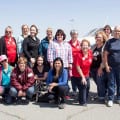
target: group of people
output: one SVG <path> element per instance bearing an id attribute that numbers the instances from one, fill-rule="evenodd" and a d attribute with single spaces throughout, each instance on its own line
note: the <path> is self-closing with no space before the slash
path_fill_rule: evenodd
<path id="1" fill-rule="evenodd" d="M 120 26 L 116 26 L 113 32 L 109 25 L 106 25 L 102 30 L 97 32 L 95 36 L 96 41 L 95 45 L 91 47 L 89 40 L 84 39 L 81 41 L 78 40 L 78 30 L 71 30 L 70 33 L 71 39 L 69 42 L 65 40 L 66 36 L 65 32 L 61 29 L 56 30 L 55 37 L 51 28 L 46 29 L 46 36 L 41 42 L 37 36 L 38 32 L 38 29 L 36 25 L 31 25 L 29 30 L 28 25 L 24 24 L 26 25 L 22 25 L 22 34 L 16 40 L 12 35 L 12 29 L 9 25 L 5 30 L 5 35 L 0 38 L 0 93 L 5 101 L 9 103 L 14 101 L 21 102 L 22 97 L 26 97 L 27 103 L 32 97 L 35 92 L 35 88 L 36 80 L 39 84 L 42 81 L 44 81 L 48 87 L 48 99 L 52 95 L 59 108 L 62 109 L 64 108 L 65 99 L 68 95 L 69 91 L 68 79 L 71 79 L 72 91 L 75 96 L 78 88 L 79 94 L 78 101 L 81 106 L 86 106 L 89 95 L 90 83 L 90 77 L 92 77 L 96 84 L 97 88 L 98 100 L 101 102 L 105 102 L 107 96 L 107 104 L 110 108 L 112 106 L 115 99 L 120 105 L 120 59 L 119 61 L 120 53 Z M 117 90 L 116 95 L 115 90 Z"/>

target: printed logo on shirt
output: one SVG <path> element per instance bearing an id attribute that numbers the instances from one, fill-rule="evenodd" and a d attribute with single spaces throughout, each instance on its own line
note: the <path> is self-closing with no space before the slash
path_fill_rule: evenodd
<path id="1" fill-rule="evenodd" d="M 23 76 L 19 75 L 18 78 L 21 78 Z"/>
<path id="2" fill-rule="evenodd" d="M 92 59 L 89 59 L 90 64 L 92 61 Z"/>
<path id="3" fill-rule="evenodd" d="M 28 76 L 28 77 L 32 77 L 33 75 L 33 73 L 29 73 Z"/>

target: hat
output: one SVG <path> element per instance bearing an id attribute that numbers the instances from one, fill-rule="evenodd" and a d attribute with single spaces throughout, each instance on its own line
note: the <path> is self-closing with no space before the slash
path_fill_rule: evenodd
<path id="1" fill-rule="evenodd" d="M 0 58 L 0 62 L 5 61 L 3 60 L 7 60 L 7 56 L 5 55 L 1 55 Z"/>

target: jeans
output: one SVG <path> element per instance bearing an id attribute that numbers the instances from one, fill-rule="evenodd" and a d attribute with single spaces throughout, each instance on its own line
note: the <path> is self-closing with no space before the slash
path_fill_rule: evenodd
<path id="1" fill-rule="evenodd" d="M 9 87 L 7 88 L 3 86 L 1 86 L 2 90 L 1 94 L 3 99 L 5 103 L 10 104 L 12 101 L 12 99 L 10 95 L 9 94 L 10 88 Z"/>
<path id="2" fill-rule="evenodd" d="M 86 104 L 87 102 L 89 92 L 90 86 L 90 82 L 89 78 L 86 78 L 87 84 L 88 85 L 83 85 L 81 82 L 82 78 L 80 77 L 76 77 L 74 78 L 75 82 L 76 86 L 77 85 L 79 92 L 79 103 L 82 104 Z"/>
<path id="3" fill-rule="evenodd" d="M 26 90 L 26 97 L 31 98 L 32 98 L 32 97 L 34 93 L 34 86 L 30 87 Z M 15 87 L 11 87 L 10 90 L 10 95 L 13 97 L 18 97 L 18 92 L 16 88 Z"/>
<path id="4" fill-rule="evenodd" d="M 98 69 L 96 68 L 92 68 L 90 71 L 90 77 L 92 77 L 97 86 L 97 73 Z"/>
<path id="5" fill-rule="evenodd" d="M 71 78 L 71 83 L 73 92 L 76 92 L 77 90 L 77 86 L 75 81 L 75 77 L 73 75 Z"/>
<path id="6" fill-rule="evenodd" d="M 108 100 L 114 100 L 115 88 L 116 85 L 117 89 L 117 99 L 120 100 L 120 67 L 112 67 L 111 71 L 109 72 L 111 73 L 107 73 L 108 75 Z"/>
<path id="7" fill-rule="evenodd" d="M 107 91 L 108 87 L 108 85 L 107 87 L 108 82 L 107 74 L 104 68 L 103 72 L 104 73 L 100 76 L 97 75 L 97 87 L 98 97 L 102 99 L 104 99 L 106 96 Z"/>
<path id="8" fill-rule="evenodd" d="M 65 86 L 57 86 L 52 89 L 53 93 L 54 92 L 56 96 L 61 97 L 65 97 L 68 91 L 69 87 L 67 85 Z"/>

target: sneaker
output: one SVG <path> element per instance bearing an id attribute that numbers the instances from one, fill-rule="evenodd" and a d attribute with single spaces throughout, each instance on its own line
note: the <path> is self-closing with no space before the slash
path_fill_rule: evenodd
<path id="1" fill-rule="evenodd" d="M 112 107 L 113 105 L 113 101 L 111 100 L 109 100 L 107 104 L 109 106 L 107 107 Z"/>
<path id="2" fill-rule="evenodd" d="M 21 105 L 22 101 L 21 97 L 18 97 L 16 101 L 17 106 L 18 105 Z"/>
<path id="3" fill-rule="evenodd" d="M 64 103 L 62 103 L 58 105 L 59 110 L 60 109 L 64 109 L 65 106 Z"/>

